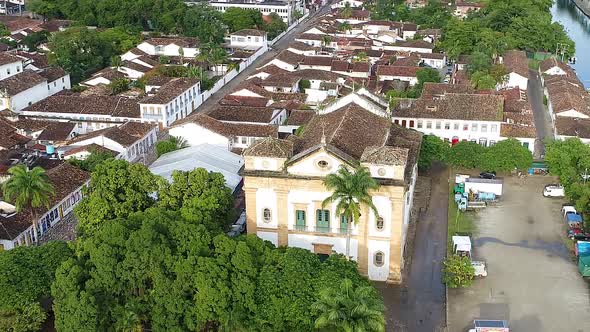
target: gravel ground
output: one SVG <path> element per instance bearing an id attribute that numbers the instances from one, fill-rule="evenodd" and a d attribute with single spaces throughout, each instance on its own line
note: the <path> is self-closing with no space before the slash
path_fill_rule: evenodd
<path id="1" fill-rule="evenodd" d="M 545 198 L 541 194 L 543 185 L 557 181 L 549 176 L 535 176 L 522 179 L 505 177 L 504 196 L 500 204 L 494 207 L 489 207 L 478 213 L 476 220 L 477 233 L 474 237 L 474 258 L 485 260 L 488 266 L 488 277 L 476 280 L 471 287 L 461 290 L 449 290 L 449 331 L 465 331 L 472 326 L 473 319 L 480 318 L 508 320 L 511 330 L 520 331 L 590 331 L 590 306 L 588 285 L 578 273 L 577 267 L 563 241 L 566 227 L 560 216 L 561 200 Z"/>

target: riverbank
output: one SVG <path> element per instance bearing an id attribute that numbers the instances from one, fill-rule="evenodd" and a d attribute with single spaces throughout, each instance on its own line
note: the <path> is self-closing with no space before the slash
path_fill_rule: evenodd
<path id="1" fill-rule="evenodd" d="M 572 0 L 577 7 L 587 16 L 590 17 L 590 2 L 586 0 Z"/>

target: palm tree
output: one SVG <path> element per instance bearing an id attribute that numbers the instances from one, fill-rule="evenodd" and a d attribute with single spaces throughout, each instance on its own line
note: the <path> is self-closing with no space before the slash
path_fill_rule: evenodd
<path id="1" fill-rule="evenodd" d="M 324 46 L 328 46 L 332 41 L 332 40 L 331 36 L 327 35 L 323 35 L 325 36 L 322 36 L 322 43 Z"/>
<path id="2" fill-rule="evenodd" d="M 354 332 L 360 331 L 373 332 L 380 332 L 384 331 L 385 320 L 384 315 L 384 306 L 376 293 L 374 288 L 370 286 L 359 286 L 355 288 L 350 279 L 344 279 L 338 287 L 330 287 L 320 291 L 318 300 L 311 307 L 313 312 L 318 316 L 315 321 L 315 328 L 331 331 Z"/>
<path id="3" fill-rule="evenodd" d="M 210 62 L 214 64 L 216 69 L 215 70 L 216 74 L 218 74 L 218 65 L 223 64 L 227 59 L 227 53 L 223 48 L 217 47 L 215 47 L 210 50 Z"/>
<path id="4" fill-rule="evenodd" d="M 340 31 L 344 31 L 345 33 L 349 31 L 350 29 L 351 31 L 351 26 L 348 22 L 345 22 L 341 23 L 338 27 L 338 28 Z"/>
<path id="5" fill-rule="evenodd" d="M 322 202 L 322 207 L 332 203 L 336 203 L 336 214 L 345 218 L 347 226 L 346 229 L 347 236 L 346 249 L 346 257 L 350 259 L 350 243 L 351 223 L 357 224 L 361 214 L 361 205 L 368 206 L 373 212 L 377 218 L 378 212 L 369 193 L 370 190 L 377 190 L 380 186 L 371 176 L 369 171 L 366 167 L 358 166 L 352 173 L 348 168 L 341 166 L 336 173 L 327 175 L 324 180 L 324 184 L 327 189 L 334 192 Z"/>
<path id="6" fill-rule="evenodd" d="M 366 62 L 368 60 L 368 56 L 366 52 L 362 51 L 355 56 L 355 62 Z"/>
<path id="7" fill-rule="evenodd" d="M 345 19 L 351 18 L 353 11 L 349 3 L 346 3 L 344 8 L 341 11 L 341 16 Z"/>
<path id="8" fill-rule="evenodd" d="M 50 205 L 50 197 L 55 194 L 54 188 L 50 182 L 44 169 L 38 166 L 30 170 L 23 164 L 11 167 L 8 171 L 10 178 L 4 183 L 2 187 L 4 199 L 8 201 L 14 201 L 17 212 L 20 212 L 26 209 L 30 210 L 33 220 L 32 220 L 35 239 L 38 239 L 37 226 L 36 228 L 37 215 L 34 209 L 44 206 L 49 209 Z"/>

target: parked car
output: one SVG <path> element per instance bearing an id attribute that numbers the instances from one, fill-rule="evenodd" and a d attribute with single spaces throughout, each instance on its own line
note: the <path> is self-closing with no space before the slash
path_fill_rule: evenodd
<path id="1" fill-rule="evenodd" d="M 495 179 L 496 177 L 496 172 L 494 171 L 490 172 L 483 172 L 479 174 L 480 178 L 487 179 Z"/>
<path id="2" fill-rule="evenodd" d="M 543 194 L 544 197 L 563 197 L 565 196 L 565 192 L 563 186 L 556 184 L 549 184 L 544 187 Z"/>
<path id="3" fill-rule="evenodd" d="M 487 270 L 485 262 L 481 261 L 472 261 L 471 264 L 474 268 L 474 276 L 479 277 L 486 277 L 487 275 Z"/>
<path id="4" fill-rule="evenodd" d="M 567 205 L 563 205 L 561 211 L 562 214 L 564 218 L 566 217 L 567 213 L 577 213 L 577 212 L 574 206 L 569 204 Z"/>

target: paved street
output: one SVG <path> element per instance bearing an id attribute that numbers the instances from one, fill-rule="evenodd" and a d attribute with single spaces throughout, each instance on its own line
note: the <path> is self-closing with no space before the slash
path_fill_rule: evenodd
<path id="1" fill-rule="evenodd" d="M 544 153 L 544 146 L 543 141 L 546 137 L 553 138 L 551 119 L 547 109 L 543 102 L 543 88 L 540 77 L 537 71 L 529 69 L 528 98 L 532 105 L 535 125 L 537 134 L 537 140 L 535 144 L 535 152 L 534 157 L 539 160 Z"/>
<path id="2" fill-rule="evenodd" d="M 590 306 L 588 285 L 578 273 L 577 267 L 564 243 L 566 225 L 560 215 L 562 200 L 542 197 L 543 185 L 556 181 L 555 177 L 543 176 L 534 176 L 523 179 L 512 177 L 505 178 L 504 194 L 501 202 L 496 206 L 484 209 L 476 215 L 476 235 L 474 235 L 474 259 L 487 261 L 488 277 L 476 280 L 471 287 L 460 290 L 449 290 L 449 331 L 456 332 L 467 331 L 475 318 L 508 320 L 510 329 L 516 331 L 590 331 Z"/>
<path id="3" fill-rule="evenodd" d="M 242 82 L 251 75 L 261 66 L 272 59 L 281 51 L 287 48 L 297 35 L 306 30 L 311 26 L 315 17 L 319 15 L 324 14 L 330 11 L 330 6 L 327 4 L 314 13 L 312 13 L 302 22 L 290 31 L 271 47 L 273 48 L 254 61 L 251 65 L 244 70 L 214 94 L 197 109 L 197 112 L 202 112 L 206 113 L 212 110 L 224 96 L 231 92 Z"/>
<path id="4" fill-rule="evenodd" d="M 432 186 L 428 210 L 418 221 L 412 262 L 403 287 L 382 284 L 378 285 L 384 298 L 387 309 L 387 331 L 393 331 L 421 332 L 426 331 L 441 331 L 444 324 L 444 308 L 445 290 L 441 280 L 441 264 L 446 252 L 448 197 L 448 169 L 438 167 L 431 170 Z"/>

